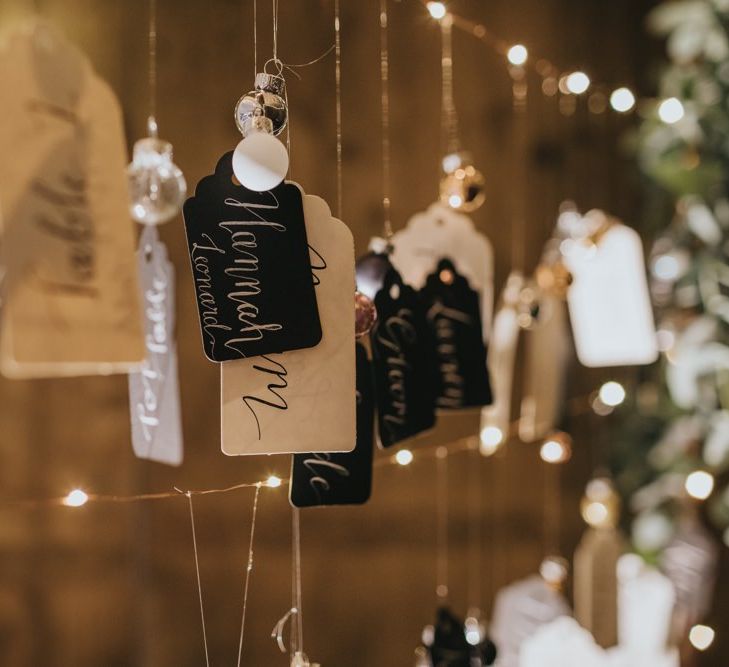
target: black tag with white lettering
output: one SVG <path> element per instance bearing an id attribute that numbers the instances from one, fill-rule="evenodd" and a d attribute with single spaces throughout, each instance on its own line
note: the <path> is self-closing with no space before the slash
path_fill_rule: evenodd
<path id="1" fill-rule="evenodd" d="M 219 160 L 214 174 L 204 178 L 198 183 L 194 197 L 187 199 L 183 210 L 205 354 L 211 361 L 220 362 L 284 351 L 313 347 L 318 344 L 322 336 L 309 258 L 301 192 L 296 184 L 285 182 L 268 192 L 252 192 L 233 180 L 232 153 L 227 153 Z"/>
<path id="2" fill-rule="evenodd" d="M 436 340 L 436 355 L 440 379 L 436 406 L 442 409 L 455 409 L 485 406 L 492 403 L 492 395 L 486 361 L 486 347 L 483 340 L 479 294 L 469 286 L 467 279 L 458 273 L 453 263 L 448 259 L 441 259 L 434 273 L 428 276 L 420 295 L 428 320 Z"/>
<path id="3" fill-rule="evenodd" d="M 301 508 L 315 506 L 361 504 L 370 498 L 372 483 L 373 445 L 374 429 L 374 388 L 371 364 L 364 346 L 356 342 L 356 394 L 357 398 L 356 417 L 356 445 L 353 452 L 297 454 L 293 456 L 290 490 L 290 501 L 293 506 Z"/>
<path id="4" fill-rule="evenodd" d="M 404 284 L 398 272 L 392 266 L 385 276 L 382 287 L 375 297 L 377 321 L 370 335 L 372 346 L 378 416 L 378 429 L 381 446 L 388 447 L 433 427 L 435 423 L 435 404 L 438 382 L 438 374 L 435 359 L 435 342 L 423 308 L 416 292 L 409 286 Z"/>

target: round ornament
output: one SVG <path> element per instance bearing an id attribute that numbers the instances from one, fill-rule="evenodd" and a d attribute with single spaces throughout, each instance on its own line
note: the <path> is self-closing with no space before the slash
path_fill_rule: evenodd
<path id="1" fill-rule="evenodd" d="M 471 212 L 479 208 L 485 200 L 485 179 L 472 163 L 470 157 L 465 153 L 453 153 L 443 159 L 444 174 L 440 183 L 440 201 L 454 210 L 465 212 Z"/>
<path id="2" fill-rule="evenodd" d="M 130 212 L 133 219 L 139 223 L 154 225 L 161 224 L 170 220 L 178 213 L 186 195 L 187 188 L 184 176 L 172 160 L 173 151 L 172 144 L 154 137 L 146 137 L 136 142 L 133 151 L 133 160 L 127 168 L 127 173 L 130 197 Z"/>
<path id="3" fill-rule="evenodd" d="M 377 312 L 373 301 L 363 293 L 356 291 L 354 299 L 355 303 L 355 337 L 360 338 L 368 334 L 373 327 L 377 319 Z"/>
<path id="4" fill-rule="evenodd" d="M 249 132 L 237 146 L 234 152 L 232 162 L 234 174 L 238 181 L 248 189 L 259 192 L 271 190 L 281 183 L 288 172 L 289 158 L 286 148 L 271 132 L 271 121 L 263 115 L 259 109 L 259 114 L 253 117 Z"/>
<path id="5" fill-rule="evenodd" d="M 277 137 L 287 125 L 288 117 L 288 111 L 285 96 L 285 81 L 283 77 L 266 73 L 258 73 L 255 78 L 255 89 L 242 96 L 235 105 L 235 121 L 239 131 L 246 137 L 252 128 L 253 120 L 258 110 L 262 110 L 264 116 L 271 121 L 272 134 Z"/>

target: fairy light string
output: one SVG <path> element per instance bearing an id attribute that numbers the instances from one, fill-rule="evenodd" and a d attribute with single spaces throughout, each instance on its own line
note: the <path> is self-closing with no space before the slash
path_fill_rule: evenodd
<path id="1" fill-rule="evenodd" d="M 148 77 L 149 113 L 147 121 L 148 131 L 150 136 L 156 138 L 158 134 L 157 115 L 157 0 L 148 0 Z"/>
<path id="2" fill-rule="evenodd" d="M 437 546 L 436 561 L 436 595 L 439 601 L 443 602 L 449 597 L 449 560 L 448 527 L 449 500 L 448 467 L 448 448 L 440 445 L 436 450 L 436 541 Z"/>
<path id="3" fill-rule="evenodd" d="M 391 163 L 390 148 L 390 131 L 389 68 L 388 25 L 388 11 L 387 0 L 380 0 L 380 68 L 381 90 L 381 134 L 382 156 L 382 188 L 383 196 L 382 200 L 384 236 L 389 243 L 392 238 L 393 232 L 391 217 L 390 180 Z"/>
<path id="4" fill-rule="evenodd" d="M 335 103 L 336 125 L 336 184 L 337 206 L 337 216 L 341 221 L 343 218 L 343 175 L 342 152 L 342 107 L 341 84 L 341 21 L 340 0 L 335 0 L 334 5 L 335 58 Z"/>

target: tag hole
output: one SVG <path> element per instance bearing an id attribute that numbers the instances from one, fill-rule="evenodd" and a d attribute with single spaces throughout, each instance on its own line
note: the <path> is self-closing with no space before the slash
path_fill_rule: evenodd
<path id="1" fill-rule="evenodd" d="M 146 245 L 144 251 L 144 255 L 146 263 L 147 262 L 151 262 L 153 257 L 153 250 L 151 245 Z"/>
<path id="2" fill-rule="evenodd" d="M 396 300 L 399 298 L 400 294 L 400 288 L 398 284 L 393 284 L 390 289 L 389 292 L 390 296 L 392 300 Z"/>

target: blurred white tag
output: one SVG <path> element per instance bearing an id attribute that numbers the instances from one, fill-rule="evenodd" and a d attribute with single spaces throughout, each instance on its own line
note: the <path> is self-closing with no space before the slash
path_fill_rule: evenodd
<path id="1" fill-rule="evenodd" d="M 221 363 L 222 421 L 222 451 L 228 455 L 240 455 L 352 451 L 356 442 L 355 348 L 354 341 L 354 244 L 351 232 L 345 224 L 333 217 L 325 200 L 306 194 L 303 199 L 306 230 L 323 334 L 322 341 L 316 347 Z"/>
<path id="2" fill-rule="evenodd" d="M 524 284 L 524 279 L 520 272 L 512 272 L 507 280 L 501 306 L 495 315 L 489 348 L 488 365 L 490 373 L 494 402 L 481 410 L 481 452 L 489 455 L 509 436 L 511 413 L 511 403 L 514 371 L 520 328 L 518 322 L 518 315 L 513 304 Z"/>
<path id="3" fill-rule="evenodd" d="M 574 278 L 568 292 L 568 305 L 578 358 L 583 365 L 590 367 L 649 364 L 656 360 L 658 353 L 651 305 L 647 284 L 641 240 L 635 231 L 623 224 L 614 224 L 605 232 L 596 245 L 586 247 L 575 243 L 564 256 L 565 264 Z"/>
<path id="4" fill-rule="evenodd" d="M 182 463 L 183 451 L 176 345 L 174 335 L 175 322 L 174 289 L 174 266 L 168 261 L 166 247 L 159 240 L 156 226 L 145 226 L 140 238 L 138 253 L 139 274 L 141 278 L 142 297 L 145 327 L 145 341 L 147 354 L 140 371 L 129 375 L 129 390 L 133 448 L 137 457 L 174 465 Z"/>
<path id="5" fill-rule="evenodd" d="M 0 351 L 0 370 L 9 377 L 40 377 L 127 372 L 137 366 L 144 356 L 132 223 L 128 215 L 128 196 L 125 172 L 126 151 L 119 105 L 109 86 L 96 76 L 81 53 L 43 23 L 35 22 L 13 32 L 0 49 L 0 89 L 12 92 L 0 107 L 0 205 L 2 209 L 2 260 L 7 271 Z"/>
<path id="6" fill-rule="evenodd" d="M 493 252 L 491 244 L 486 236 L 477 231 L 471 219 L 467 216 L 447 208 L 435 202 L 426 211 L 418 213 L 411 217 L 405 228 L 394 235 L 392 240 L 394 248 L 390 258 L 405 283 L 417 289 L 421 289 L 442 258 L 448 258 L 453 261 L 458 272 L 466 277 L 471 287 L 480 293 L 480 307 L 484 337 L 488 341 L 493 309 Z"/>
<path id="7" fill-rule="evenodd" d="M 563 403 L 565 375 L 571 347 L 571 341 L 569 332 L 566 305 L 563 300 L 550 294 L 542 294 L 540 298 L 540 312 L 535 327 L 525 333 L 525 364 L 524 385 L 519 424 L 519 437 L 524 442 L 532 442 L 548 435 L 554 428 L 559 418 Z"/>

